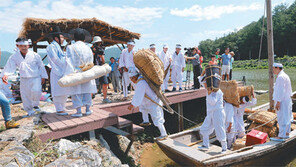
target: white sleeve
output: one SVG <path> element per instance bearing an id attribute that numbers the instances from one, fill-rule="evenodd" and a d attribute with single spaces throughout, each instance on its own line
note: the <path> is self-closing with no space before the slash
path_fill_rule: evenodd
<path id="1" fill-rule="evenodd" d="M 231 123 L 235 122 L 234 121 L 233 116 L 234 118 L 234 108 L 232 104 L 226 103 L 225 104 L 225 105 L 224 109 L 227 114 L 226 115 L 226 122 Z"/>
<path id="2" fill-rule="evenodd" d="M 217 97 L 217 93 L 213 92 L 209 95 L 208 94 L 207 102 L 211 105 L 215 105 L 216 104 L 218 100 Z"/>
<path id="3" fill-rule="evenodd" d="M 136 107 L 140 106 L 142 103 L 145 95 L 145 91 L 146 89 L 144 83 L 145 82 L 138 82 L 136 86 L 135 94 L 134 94 L 131 104 Z M 136 89 L 139 88 L 141 89 Z"/>
<path id="4" fill-rule="evenodd" d="M 123 58 L 125 58 L 123 56 L 123 52 L 125 51 L 122 51 L 121 55 L 120 53 L 119 66 L 117 67 L 121 68 L 126 66 L 125 65 Z"/>
<path id="5" fill-rule="evenodd" d="M 47 50 L 47 55 L 50 62 L 53 62 L 49 65 L 51 65 L 51 68 L 53 68 L 57 71 L 59 72 L 60 76 L 63 76 L 64 72 L 65 71 L 60 71 L 65 68 L 66 62 L 64 57 L 60 58 L 58 56 L 57 50 L 50 45 L 49 45 L 46 50 Z"/>
<path id="6" fill-rule="evenodd" d="M 182 53 L 182 60 L 181 64 L 182 62 L 182 67 L 185 68 L 186 66 L 184 55 Z"/>
<path id="7" fill-rule="evenodd" d="M 43 63 L 40 55 L 36 53 L 34 53 L 35 57 L 37 60 L 39 71 L 42 79 L 43 78 L 48 79 L 48 77 L 47 72 Z"/>
<path id="8" fill-rule="evenodd" d="M 282 96 L 283 94 L 282 92 L 284 91 L 282 90 L 284 87 L 284 79 L 282 77 L 278 77 L 276 80 L 276 82 L 274 86 L 273 99 L 275 101 L 281 102 L 283 98 Z"/>
<path id="9" fill-rule="evenodd" d="M 252 100 L 247 103 L 247 107 L 249 107 L 253 106 L 257 104 L 257 99 L 256 98 L 252 98 Z"/>
<path id="10" fill-rule="evenodd" d="M 15 55 L 10 56 L 10 57 L 7 62 L 6 65 L 5 65 L 2 73 L 1 76 L 5 75 L 9 75 L 13 74 L 16 70 L 17 66 L 13 57 Z"/>

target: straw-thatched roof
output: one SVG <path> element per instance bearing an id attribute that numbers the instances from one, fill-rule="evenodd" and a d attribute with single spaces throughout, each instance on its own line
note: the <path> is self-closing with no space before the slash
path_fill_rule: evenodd
<path id="1" fill-rule="evenodd" d="M 122 44 L 126 43 L 129 39 L 139 39 L 141 34 L 132 32 L 117 26 L 113 26 L 103 21 L 99 20 L 95 18 L 85 19 L 48 19 L 30 18 L 26 18 L 23 24 L 23 26 L 19 36 L 23 37 L 27 37 L 27 38 L 32 40 L 33 44 L 43 41 L 48 41 L 46 36 L 50 32 L 52 27 L 56 26 L 60 26 L 61 31 L 67 33 L 74 28 L 80 27 L 89 31 L 92 36 L 100 36 L 104 42 L 105 46 L 110 46 L 116 44 Z"/>

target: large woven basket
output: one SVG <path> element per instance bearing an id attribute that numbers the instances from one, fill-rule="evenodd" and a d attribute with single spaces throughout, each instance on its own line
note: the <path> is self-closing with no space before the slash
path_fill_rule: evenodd
<path id="1" fill-rule="evenodd" d="M 240 97 L 243 97 L 248 96 L 251 100 L 252 98 L 252 96 L 254 89 L 253 85 L 249 86 L 244 86 L 238 87 L 238 92 Z"/>
<path id="2" fill-rule="evenodd" d="M 255 113 L 249 116 L 248 115 L 248 119 L 260 124 L 261 124 L 267 123 L 266 125 L 265 126 L 271 127 L 275 126 L 274 125 L 277 121 L 278 120 L 274 119 L 276 116 L 276 114 L 271 112 L 265 111 L 259 111 Z M 271 122 L 269 122 L 270 120 Z M 266 122 L 268 122 L 270 123 L 268 123 Z M 272 120 L 274 121 L 271 121 Z"/>
<path id="3" fill-rule="evenodd" d="M 135 53 L 133 58 L 135 65 L 139 70 L 139 71 L 147 77 L 150 81 L 159 86 L 163 84 L 164 74 L 164 66 L 162 62 L 157 55 L 153 52 L 147 49 L 142 49 Z"/>
<path id="4" fill-rule="evenodd" d="M 248 129 L 249 130 L 253 129 L 254 128 L 259 131 L 267 133 L 269 136 L 270 137 L 275 137 L 279 134 L 278 133 L 279 130 L 277 126 L 270 127 L 268 126 L 259 126 L 262 124 L 256 123 L 254 120 Z"/>
<path id="5" fill-rule="evenodd" d="M 221 81 L 220 84 L 220 88 L 223 93 L 223 99 L 227 102 L 234 105 L 235 107 L 239 107 L 240 101 L 237 87 L 237 82 L 234 80 L 230 80 L 232 81 Z"/>

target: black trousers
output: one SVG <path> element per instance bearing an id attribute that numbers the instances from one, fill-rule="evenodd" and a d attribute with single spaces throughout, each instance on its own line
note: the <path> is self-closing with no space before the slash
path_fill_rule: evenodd
<path id="1" fill-rule="evenodd" d="M 200 65 L 194 65 L 193 68 L 193 72 L 194 78 L 193 76 L 194 84 L 193 88 L 194 86 L 194 88 L 199 89 L 200 88 L 200 84 L 198 78 L 199 75 L 200 77 L 201 73 L 201 69 Z"/>
<path id="2" fill-rule="evenodd" d="M 232 69 L 230 69 L 229 78 L 229 80 L 232 80 Z"/>

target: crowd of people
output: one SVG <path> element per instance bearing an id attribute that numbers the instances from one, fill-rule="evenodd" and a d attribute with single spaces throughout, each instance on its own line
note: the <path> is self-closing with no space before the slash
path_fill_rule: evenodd
<path id="1" fill-rule="evenodd" d="M 84 67 L 91 64 L 100 66 L 106 63 L 104 55 L 105 53 L 101 38 L 97 36 L 93 38 L 92 47 L 89 47 L 85 41 L 88 33 L 83 29 L 77 28 L 72 31 L 74 43 L 68 44 L 64 52 L 62 45 L 64 42 L 64 34 L 58 27 L 54 27 L 54 31 L 49 34 L 53 40 L 47 48 L 47 56 L 51 70 L 50 76 L 51 93 L 57 116 L 68 115 L 69 111 L 65 108 L 68 97 L 72 98 L 72 105 L 76 112 L 72 117 L 79 117 L 92 114 L 92 95 L 96 94 L 101 85 L 103 96 L 103 102 L 108 103 L 111 101 L 107 98 L 107 93 L 109 81 L 107 76 L 103 76 L 95 80 L 92 80 L 75 86 L 67 87 L 61 87 L 58 83 L 59 79 L 66 75 L 77 72 L 81 72 Z M 244 136 L 245 129 L 244 128 L 243 115 L 245 108 L 251 105 L 255 105 L 257 101 L 254 92 L 252 100 L 247 97 L 241 97 L 240 107 L 235 107 L 231 104 L 227 103 L 223 100 L 223 94 L 221 90 L 213 90 L 206 87 L 203 80 L 202 65 L 203 57 L 196 46 L 193 50 L 193 56 L 184 55 L 181 51 L 183 47 L 178 43 L 173 54 L 169 54 L 168 49 L 168 44 L 163 44 L 161 52 L 157 53 L 155 44 L 150 44 L 149 49 L 157 55 L 163 63 L 164 67 L 168 72 L 161 87 L 164 92 L 170 91 L 168 88 L 170 76 L 173 83 L 173 87 L 171 91 L 176 91 L 178 82 L 178 90 L 182 92 L 183 74 L 186 67 L 186 61 L 191 60 L 193 65 L 194 79 L 194 89 L 199 89 L 201 85 L 205 86 L 208 92 L 206 97 L 207 109 L 207 115 L 200 129 L 200 132 L 203 138 L 203 145 L 200 149 L 209 149 L 209 136 L 215 130 L 217 138 L 221 143 L 223 153 L 230 148 L 235 138 Z M 165 139 L 168 136 L 164 126 L 164 119 L 161 101 L 143 78 L 135 66 L 133 59 L 135 42 L 131 40 L 127 44 L 127 48 L 122 50 L 119 60 L 112 57 L 110 59 L 110 65 L 112 69 L 109 75 L 115 92 L 123 91 L 123 95 L 126 99 L 129 93 L 128 88 L 131 87 L 135 90 L 132 101 L 128 109 L 133 110 L 138 107 L 142 115 L 142 126 L 150 125 L 148 115 L 150 114 L 154 125 L 157 126 L 160 132 L 159 140 Z M 26 117 L 31 116 L 40 111 L 39 104 L 41 93 L 41 86 L 49 77 L 41 58 L 38 54 L 28 49 L 30 46 L 28 39 L 24 38 L 17 38 L 16 43 L 17 49 L 14 54 L 10 56 L 1 74 L 2 81 L 7 84 L 8 82 L 8 75 L 13 74 L 18 67 L 20 78 L 20 89 L 24 109 L 27 113 Z M 291 98 L 292 92 L 290 78 L 284 73 L 282 64 L 275 63 L 274 66 L 274 73 L 278 76 L 275 84 L 274 99 L 277 102 L 275 107 L 278 112 L 278 121 L 280 129 L 279 139 L 287 138 L 289 135 L 292 117 L 291 104 Z M 222 67 L 222 75 L 223 80 L 231 80 L 232 74 L 232 65 L 234 53 L 229 51 L 227 47 L 224 54 L 219 55 L 220 49 L 217 49 L 216 53 L 211 56 L 210 65 L 217 65 Z M 9 103 L 4 94 L 0 92 L 0 104 L 1 106 L 6 128 L 14 128 L 20 125 L 12 120 Z"/>

